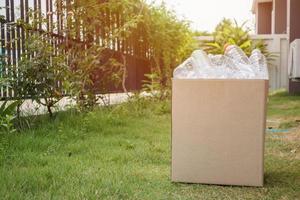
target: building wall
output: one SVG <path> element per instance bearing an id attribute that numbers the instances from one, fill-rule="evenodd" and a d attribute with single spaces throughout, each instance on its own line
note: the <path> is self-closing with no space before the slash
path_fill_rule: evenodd
<path id="1" fill-rule="evenodd" d="M 286 34 L 287 32 L 287 0 L 275 0 L 275 34 Z"/>
<path id="2" fill-rule="evenodd" d="M 257 22 L 257 33 L 260 34 L 271 34 L 272 32 L 272 17 L 273 3 L 271 2 L 265 2 L 263 3 L 258 3 L 257 13 L 256 13 L 258 21 Z"/>
<path id="3" fill-rule="evenodd" d="M 290 0 L 290 25 L 289 23 L 290 31 L 290 42 L 293 42 L 296 38 L 300 38 L 300 0 Z"/>

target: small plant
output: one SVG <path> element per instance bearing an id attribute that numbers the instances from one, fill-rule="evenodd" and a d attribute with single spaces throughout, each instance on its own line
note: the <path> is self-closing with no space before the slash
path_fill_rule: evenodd
<path id="1" fill-rule="evenodd" d="M 151 74 L 147 74 L 144 76 L 148 79 L 143 81 L 143 88 L 142 90 L 150 95 L 150 97 L 155 99 L 158 100 L 162 100 L 167 99 L 170 95 L 170 89 L 166 86 L 161 83 L 161 81 L 160 77 L 157 73 L 153 73 Z"/>
<path id="2" fill-rule="evenodd" d="M 15 101 L 12 103 L 8 105 L 7 106 L 7 101 L 4 101 L 1 106 L 0 109 L 0 130 L 5 132 L 10 133 L 14 132 L 17 130 L 14 128 L 14 124 L 13 122 L 16 117 L 16 110 L 17 106 L 21 103 L 19 101 Z"/>
<path id="3" fill-rule="evenodd" d="M 15 132 L 16 130 L 14 126 L 14 121 L 17 115 L 16 116 L 18 105 L 19 107 L 22 103 L 22 101 L 11 101 L 13 102 L 8 105 L 8 101 L 2 101 L 2 103 L 0 107 L 0 131 L 4 132 L 9 133 Z M 11 87 L 11 81 L 7 78 L 0 78 L 0 88 L 5 87 Z M 2 67 L 5 67 L 5 61 L 3 58 Z"/>

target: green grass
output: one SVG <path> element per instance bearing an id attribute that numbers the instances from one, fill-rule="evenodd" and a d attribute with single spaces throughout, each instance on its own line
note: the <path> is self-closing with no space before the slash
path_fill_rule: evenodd
<path id="1" fill-rule="evenodd" d="M 142 101 L 128 103 L 108 109 L 99 109 L 89 113 L 81 114 L 71 111 L 59 113 L 54 120 L 50 120 L 45 116 L 34 120 L 34 126 L 29 130 L 25 130 L 19 133 L 0 135 L 0 199 L 156 199 L 296 199 L 300 197 L 300 148 L 298 139 L 299 133 L 290 133 L 294 138 L 287 134 L 268 134 L 266 142 L 265 187 L 261 188 L 249 187 L 237 187 L 171 183 L 170 178 L 170 131 L 171 127 L 170 118 L 170 103 L 157 103 Z M 272 95 L 270 99 L 269 115 L 273 118 L 284 116 L 300 117 L 300 112 L 294 111 L 300 108 L 300 97 L 290 97 L 283 93 Z"/>
<path id="2" fill-rule="evenodd" d="M 271 117 L 282 117 L 280 118 L 287 117 L 298 117 L 300 120 L 300 105 L 299 100 L 300 102 L 300 96 L 289 96 L 287 92 L 283 91 L 278 91 L 280 92 L 276 92 L 270 95 L 269 102 L 268 116 Z"/>

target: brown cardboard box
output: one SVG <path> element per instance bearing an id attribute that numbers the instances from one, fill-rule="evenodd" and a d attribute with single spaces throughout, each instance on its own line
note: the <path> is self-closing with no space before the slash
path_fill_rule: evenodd
<path id="1" fill-rule="evenodd" d="M 264 143 L 266 119 L 266 105 L 268 86 L 268 80 L 185 80 L 173 79 L 172 106 L 172 181 L 177 182 L 200 183 L 208 184 L 231 185 L 256 186 L 263 186 L 264 162 Z"/>

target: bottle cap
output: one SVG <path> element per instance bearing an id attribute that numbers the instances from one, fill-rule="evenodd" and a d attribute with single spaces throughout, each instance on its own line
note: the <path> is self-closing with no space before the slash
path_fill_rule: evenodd
<path id="1" fill-rule="evenodd" d="M 224 48 L 225 52 L 229 46 L 232 46 L 228 43 L 226 43 L 223 48 Z"/>

